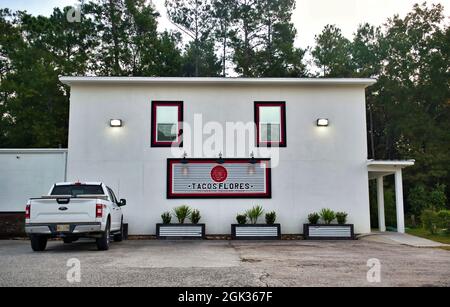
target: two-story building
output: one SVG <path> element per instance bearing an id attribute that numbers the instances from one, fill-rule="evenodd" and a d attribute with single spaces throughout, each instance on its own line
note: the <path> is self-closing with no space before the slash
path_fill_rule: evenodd
<path id="1" fill-rule="evenodd" d="M 354 224 L 356 233 L 370 233 L 369 179 L 377 179 L 379 184 L 379 207 L 380 229 L 384 231 L 383 177 L 394 173 L 396 179 L 398 230 L 404 232 L 402 182 L 401 169 L 414 163 L 410 161 L 368 161 L 365 96 L 365 89 L 377 81 L 370 79 L 295 79 L 187 78 L 71 77 L 62 77 L 60 81 L 71 86 L 69 139 L 67 175 L 69 181 L 103 181 L 129 202 L 124 210 L 131 234 L 153 234 L 162 213 L 184 204 L 200 210 L 208 234 L 228 234 L 237 214 L 257 205 L 263 206 L 266 211 L 276 211 L 284 234 L 300 234 L 309 214 L 326 208 L 349 213 L 349 222 Z"/>

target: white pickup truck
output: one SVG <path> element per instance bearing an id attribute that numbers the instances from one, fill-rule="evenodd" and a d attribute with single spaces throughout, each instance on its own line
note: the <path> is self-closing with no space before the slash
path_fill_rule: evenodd
<path id="1" fill-rule="evenodd" d="M 71 243 L 81 238 L 92 238 L 96 239 L 98 250 L 108 250 L 112 236 L 115 242 L 123 241 L 123 216 L 121 208 L 126 205 L 126 200 L 122 199 L 118 201 L 113 191 L 103 183 L 88 182 L 84 183 L 56 183 L 51 189 L 48 195 L 40 198 L 31 198 L 26 205 L 25 230 L 31 240 L 31 246 L 34 251 L 45 251 L 49 238 L 62 238 L 65 243 Z"/>

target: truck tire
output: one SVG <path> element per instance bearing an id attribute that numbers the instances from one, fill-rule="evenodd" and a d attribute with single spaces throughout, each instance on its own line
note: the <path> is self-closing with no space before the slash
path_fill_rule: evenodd
<path id="1" fill-rule="evenodd" d="M 114 242 L 121 242 L 123 241 L 124 233 L 123 225 L 123 221 L 122 220 L 121 225 L 120 232 L 114 235 Z"/>
<path id="2" fill-rule="evenodd" d="M 47 245 L 48 239 L 47 237 L 43 236 L 32 236 L 30 237 L 32 250 L 35 252 L 41 252 L 45 250 Z"/>
<path id="3" fill-rule="evenodd" d="M 102 237 L 96 240 L 98 250 L 102 251 L 106 251 L 109 250 L 110 240 L 110 223 L 108 220 L 105 231 L 102 236 Z"/>

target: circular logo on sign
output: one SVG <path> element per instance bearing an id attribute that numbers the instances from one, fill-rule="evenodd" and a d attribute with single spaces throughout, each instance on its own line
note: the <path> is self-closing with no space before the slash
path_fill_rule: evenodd
<path id="1" fill-rule="evenodd" d="M 227 179 L 228 175 L 228 173 L 225 167 L 221 166 L 215 166 L 211 171 L 211 177 L 214 181 L 219 183 L 223 182 Z"/>

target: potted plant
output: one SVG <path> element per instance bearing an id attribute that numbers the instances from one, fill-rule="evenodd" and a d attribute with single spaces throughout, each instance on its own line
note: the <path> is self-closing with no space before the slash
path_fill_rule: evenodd
<path id="1" fill-rule="evenodd" d="M 156 225 L 156 235 L 158 239 L 205 239 L 206 235 L 206 228 L 205 224 L 199 224 L 201 219 L 201 215 L 199 210 L 192 210 L 189 206 L 183 205 L 173 209 L 173 214 L 170 212 L 166 212 L 161 215 L 163 223 Z M 172 216 L 174 216 L 178 222 L 178 223 L 171 224 Z M 185 223 L 188 218 L 192 222 L 189 224 Z"/>
<path id="2" fill-rule="evenodd" d="M 345 225 L 347 221 L 348 214 L 344 212 L 339 212 L 337 213 L 336 214 L 336 219 L 338 224 L 341 225 Z"/>
<path id="3" fill-rule="evenodd" d="M 339 239 L 343 240 L 348 239 L 354 239 L 354 224 L 346 224 L 347 220 L 348 214 L 344 212 L 340 212 L 336 213 L 333 210 L 325 208 L 318 213 L 312 213 L 308 215 L 308 224 L 304 224 L 304 238 L 307 239 L 326 240 L 335 239 Z M 337 224 L 333 223 L 336 219 Z"/>
<path id="4" fill-rule="evenodd" d="M 232 224 L 231 227 L 232 239 L 239 240 L 245 239 L 250 240 L 272 240 L 281 239 L 281 225 L 275 223 L 277 216 L 275 212 L 270 212 L 265 215 L 266 224 L 258 224 L 259 219 L 264 215 L 264 209 L 260 206 L 256 206 L 248 210 L 247 210 L 245 214 L 238 214 L 236 217 L 237 224 Z"/>

